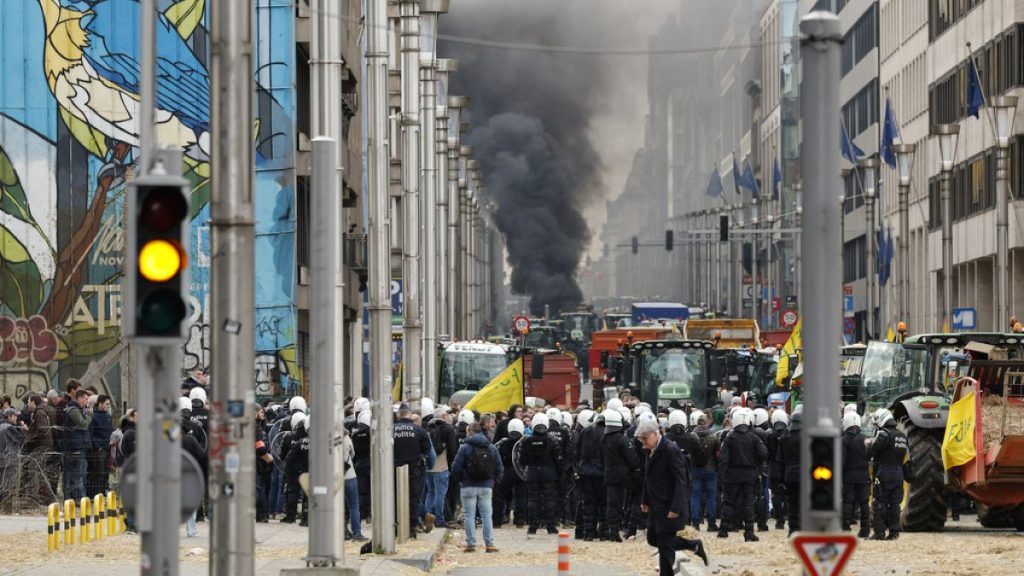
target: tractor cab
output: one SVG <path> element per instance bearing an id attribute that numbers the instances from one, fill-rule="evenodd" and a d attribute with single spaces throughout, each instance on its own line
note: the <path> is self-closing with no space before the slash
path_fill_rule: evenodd
<path id="1" fill-rule="evenodd" d="M 703 408 L 709 406 L 709 399 L 714 399 L 716 390 L 711 386 L 709 356 L 715 345 L 711 342 L 698 340 L 652 340 L 633 344 L 629 351 L 629 366 L 632 371 L 632 379 L 628 387 L 631 393 L 654 408 L 671 407 L 681 408 L 688 406 Z"/>

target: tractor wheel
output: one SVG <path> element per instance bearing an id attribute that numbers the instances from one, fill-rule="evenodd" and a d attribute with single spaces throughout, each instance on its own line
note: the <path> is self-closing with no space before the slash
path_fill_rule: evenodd
<path id="1" fill-rule="evenodd" d="M 901 513 L 901 529 L 907 532 L 941 532 L 946 521 L 947 509 L 945 495 L 944 470 L 941 453 L 941 429 L 938 434 L 931 430 L 917 427 L 907 417 L 903 417 L 899 424 L 901 429 L 908 438 L 910 460 L 910 477 L 906 479 L 908 483 L 906 503 Z"/>
<path id="2" fill-rule="evenodd" d="M 1009 528 L 1014 527 L 1014 509 L 1005 507 L 990 507 L 977 502 L 976 505 L 978 522 L 984 527 L 989 528 Z"/>

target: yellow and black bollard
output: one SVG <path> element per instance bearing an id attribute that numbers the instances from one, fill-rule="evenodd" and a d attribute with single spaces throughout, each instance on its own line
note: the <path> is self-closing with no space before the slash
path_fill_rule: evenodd
<path id="1" fill-rule="evenodd" d="M 103 494 L 99 494 L 94 497 L 92 506 L 93 540 L 101 540 L 104 538 L 105 526 L 105 498 Z"/>
<path id="2" fill-rule="evenodd" d="M 65 545 L 71 545 L 75 543 L 76 514 L 76 506 L 74 500 L 69 499 L 64 502 L 64 541 Z"/>
<path id="3" fill-rule="evenodd" d="M 53 503 L 48 506 L 47 521 L 47 542 L 48 552 L 54 552 L 59 550 L 60 544 L 60 525 L 61 521 L 60 510 L 60 504 Z"/>
<path id="4" fill-rule="evenodd" d="M 80 514 L 79 527 L 80 532 L 79 543 L 87 543 L 91 541 L 91 531 L 92 511 L 91 500 L 87 497 L 82 497 L 80 501 L 79 512 Z"/>
<path id="5" fill-rule="evenodd" d="M 108 490 L 106 499 L 107 519 L 107 534 L 111 536 L 115 535 L 119 533 L 118 526 L 119 522 L 118 513 L 118 498 L 116 492 Z"/>

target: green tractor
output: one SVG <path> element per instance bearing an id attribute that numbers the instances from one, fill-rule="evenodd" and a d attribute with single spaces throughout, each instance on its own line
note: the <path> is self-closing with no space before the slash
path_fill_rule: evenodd
<path id="1" fill-rule="evenodd" d="M 978 349 L 997 349 L 1012 359 L 1024 358 L 1024 338 L 1015 334 L 985 333 L 957 333 L 953 334 L 928 334 L 909 337 L 901 344 L 875 340 L 869 344 L 864 359 L 858 404 L 865 417 L 865 432 L 870 433 L 874 424 L 866 417 L 881 407 L 891 411 L 901 429 L 908 437 L 910 461 L 907 477 L 908 491 L 901 518 L 901 529 L 910 532 L 930 532 L 943 530 L 947 514 L 947 485 L 941 450 L 955 380 L 964 374 L 963 357 L 983 359 L 984 353 Z"/>

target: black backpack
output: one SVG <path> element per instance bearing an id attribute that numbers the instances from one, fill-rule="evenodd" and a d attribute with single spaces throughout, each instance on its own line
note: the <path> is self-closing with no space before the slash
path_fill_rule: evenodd
<path id="1" fill-rule="evenodd" d="M 477 481 L 484 481 L 493 479 L 496 472 L 496 464 L 494 456 L 489 445 L 483 446 L 473 446 L 467 471 L 467 475 L 470 480 Z"/>
<path id="2" fill-rule="evenodd" d="M 694 433 L 696 440 L 695 444 L 696 448 L 695 452 L 692 456 L 693 466 L 697 468 L 702 468 L 706 466 L 710 460 L 711 456 L 711 451 L 707 441 L 708 435 L 702 436 Z"/>
<path id="3" fill-rule="evenodd" d="M 442 431 L 441 424 L 432 423 L 428 428 L 428 434 L 437 457 L 439 458 L 443 455 L 443 451 L 446 449 L 442 435 Z"/>

